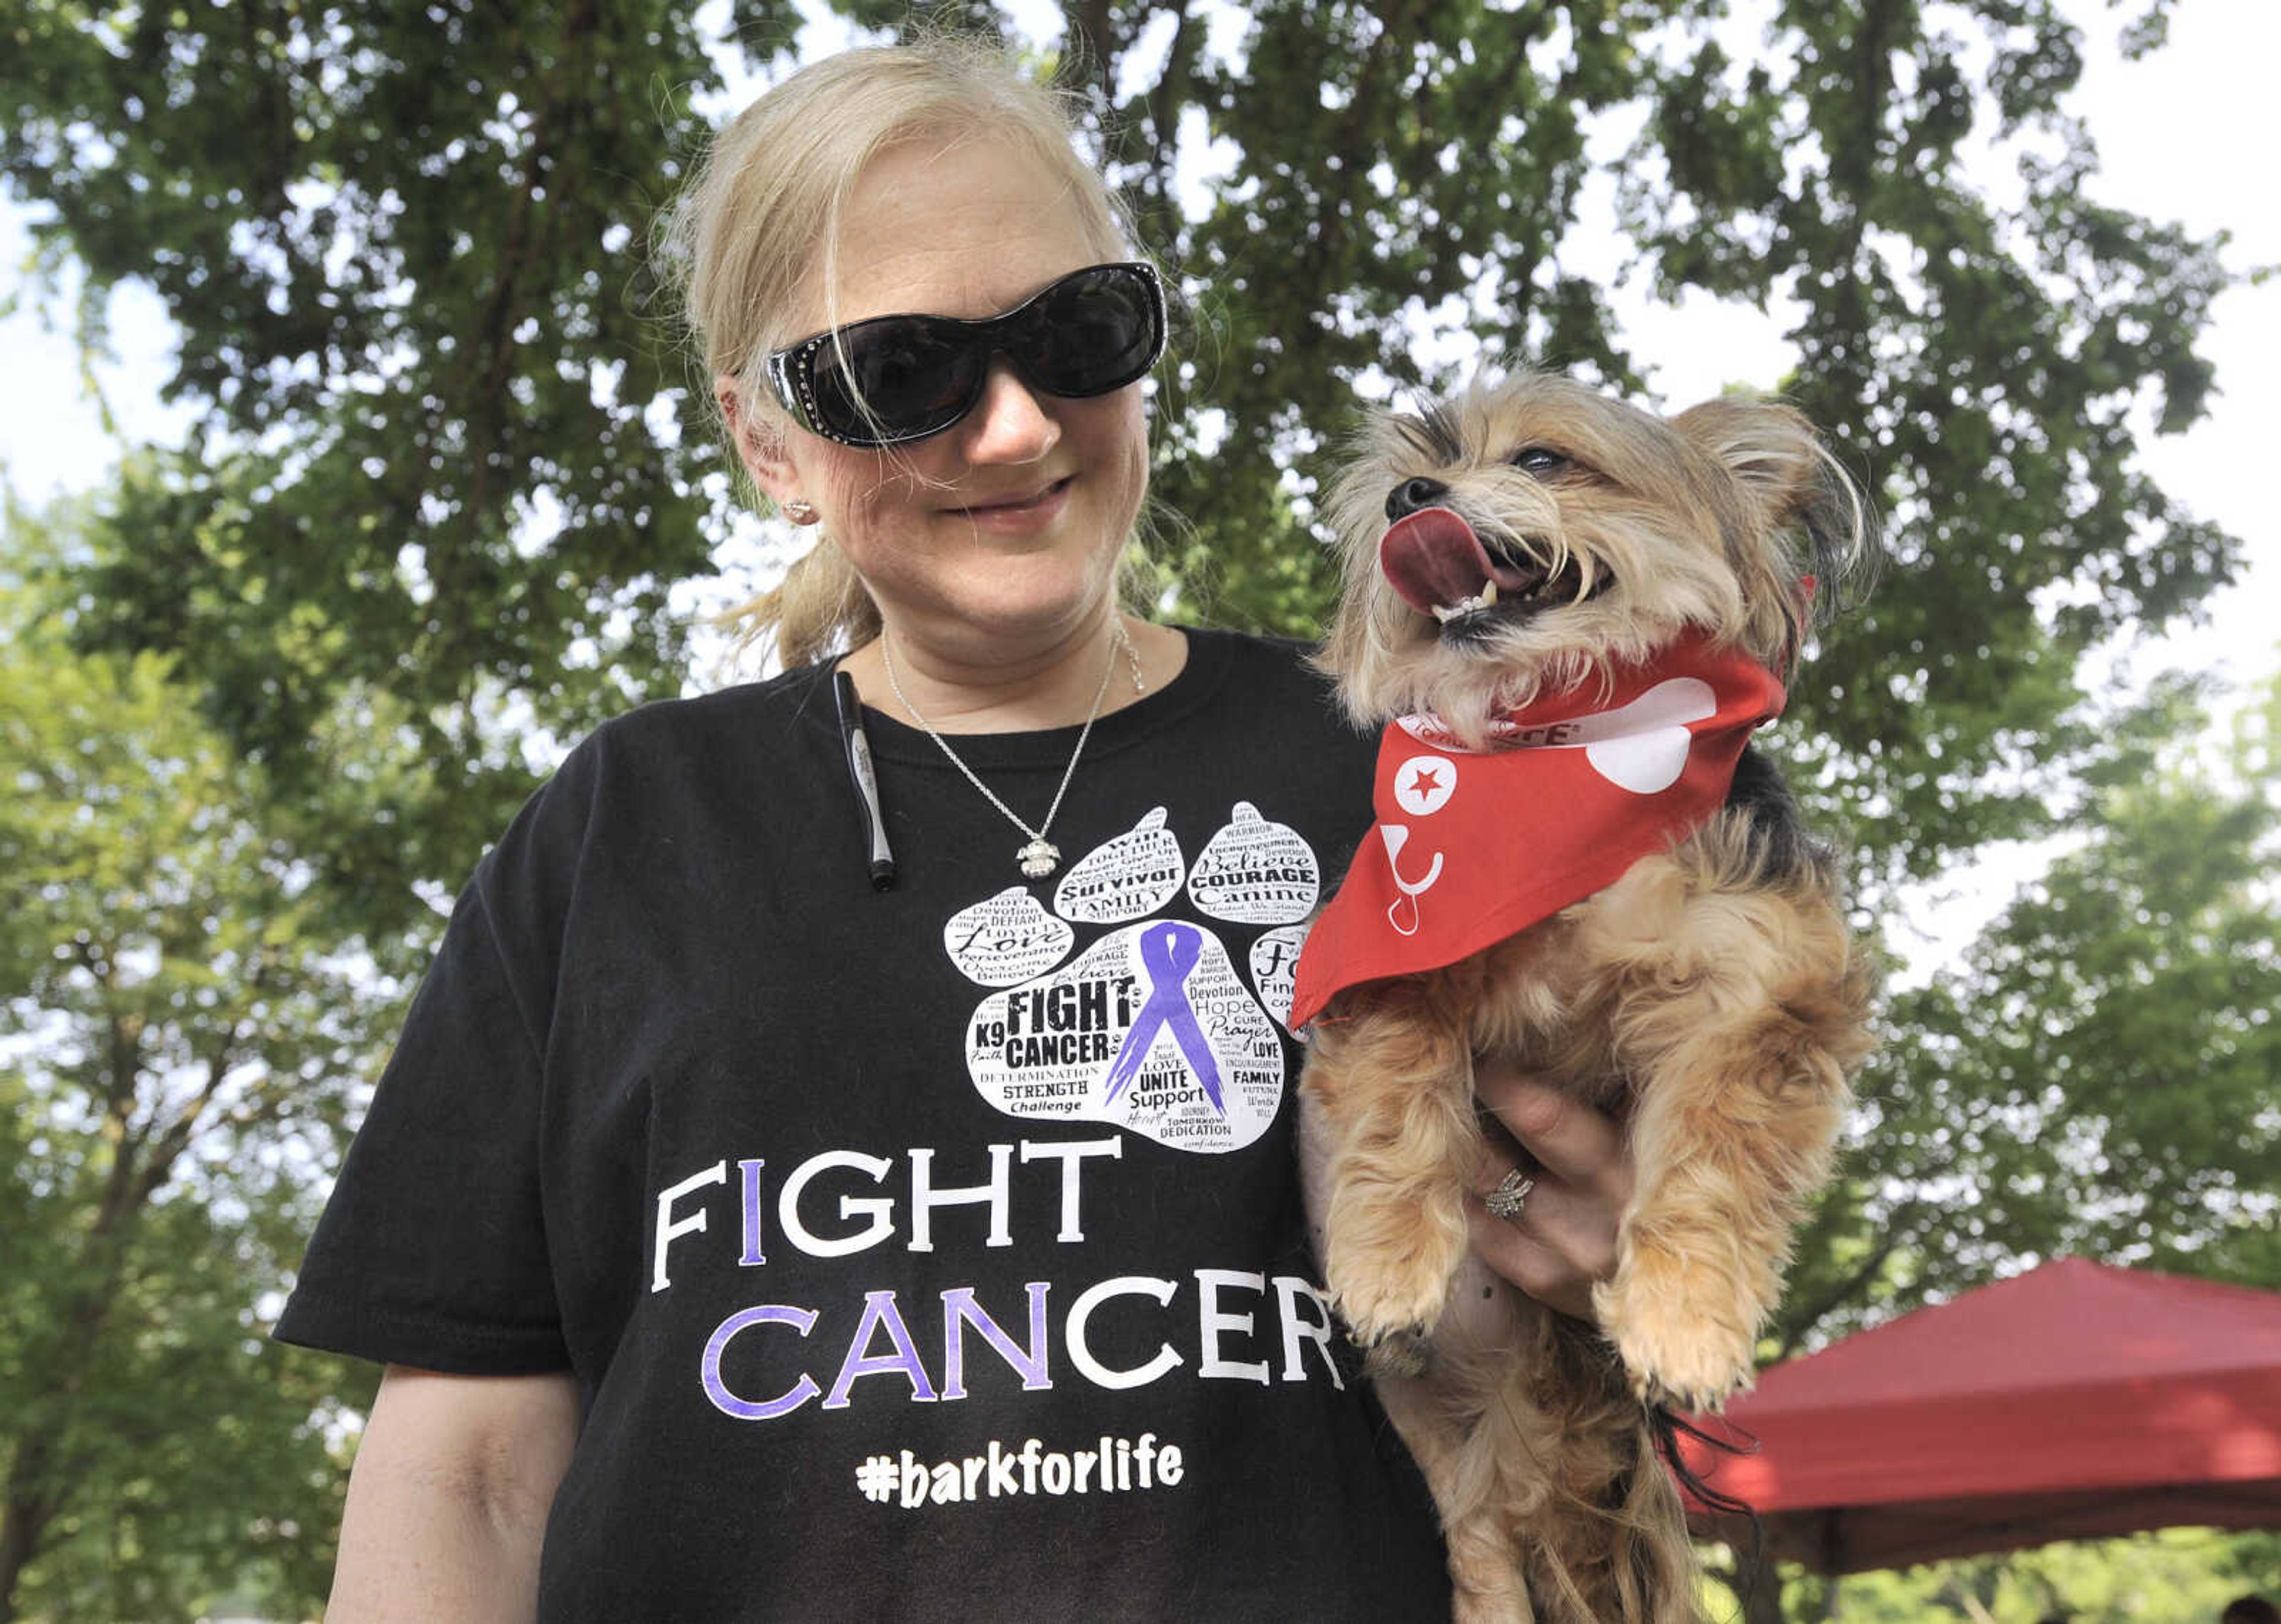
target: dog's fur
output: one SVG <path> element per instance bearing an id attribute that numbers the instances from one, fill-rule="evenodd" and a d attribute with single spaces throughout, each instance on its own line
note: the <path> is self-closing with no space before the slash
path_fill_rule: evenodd
<path id="1" fill-rule="evenodd" d="M 1365 983 L 1339 994 L 1314 1022 L 1304 1086 L 1310 1189 L 1328 1285 L 1442 1512 L 1459 1620 L 1669 1624 L 1695 1619 L 1692 1555 L 1677 1494 L 1653 1451 L 1650 1405 L 1713 1406 L 1746 1385 L 1804 1199 L 1826 1174 L 1852 1074 L 1867 1054 L 1871 975 L 1848 935 L 1835 858 L 1800 830 L 1794 804 L 1764 756 L 1746 751 L 1725 809 L 1673 848 L 1639 860 L 1616 884 L 1474 956 L 1437 971 Z M 1417 415 L 1382 415 L 1332 497 L 1346 556 L 1344 600 L 1321 659 L 1358 721 L 1427 711 L 1477 747 L 1492 716 L 1643 659 L 1692 625 L 1787 677 L 1815 615 L 1839 608 L 1866 577 L 1871 552 L 1863 503 L 1801 415 L 1778 404 L 1720 399 L 1665 421 L 1557 377 L 1523 373 Z M 1493 1279 L 1469 1254 L 1465 1201 L 1484 1149 L 1471 1077 L 1478 1056 L 1541 1075 L 1627 1122 L 1635 1171 L 1613 1275 L 1595 1290 L 1597 1329 L 1559 1317 Z M 1543 587 L 1442 624 L 1406 605 L 1380 574 L 1377 544 L 1391 516 L 1427 505 L 1452 508 L 1498 557 L 1543 569 Z"/>

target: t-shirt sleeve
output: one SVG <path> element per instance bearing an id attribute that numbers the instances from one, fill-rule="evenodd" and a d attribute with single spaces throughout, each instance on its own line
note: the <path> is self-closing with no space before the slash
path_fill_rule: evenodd
<path id="1" fill-rule="evenodd" d="M 539 1183 L 545 1010 L 542 1006 L 553 970 L 549 926 L 561 924 L 546 900 L 575 858 L 576 840 L 547 839 L 547 798 L 563 799 L 561 778 L 527 808 L 460 897 L 329 1198 L 274 1334 L 282 1342 L 459 1374 L 531 1374 L 569 1365 L 550 1262 Z"/>

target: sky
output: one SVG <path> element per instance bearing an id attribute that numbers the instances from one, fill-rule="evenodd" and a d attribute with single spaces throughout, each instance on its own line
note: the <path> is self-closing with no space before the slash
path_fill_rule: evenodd
<path id="1" fill-rule="evenodd" d="M 2096 140 L 2102 162 L 2092 191 L 2097 200 L 2204 234 L 2231 233 L 2226 263 L 2238 272 L 2281 264 L 2281 207 L 2267 166 L 2273 141 L 2271 63 L 2281 55 L 2281 4 L 2273 0 L 2177 0 L 2169 45 L 2143 61 L 2122 62 L 2113 39 L 2125 15 L 2099 0 L 2068 0 L 2086 35 L 2087 72 L 2072 104 Z M 2208 672 L 2237 687 L 2281 669 L 2281 529 L 2269 470 L 2281 414 L 2281 276 L 2223 294 L 2200 348 L 2216 367 L 2219 393 L 2208 416 L 2184 436 L 2144 439 L 2144 466 L 2198 516 L 2215 520 L 2245 542 L 2248 564 L 2240 582 L 2211 602 L 2207 624 L 2188 628 L 2132 655 L 2121 669 L 2139 680 L 2166 667 Z M 0 347 L 10 387 L 0 391 L 0 477 L 30 504 L 98 484 L 125 443 L 180 440 L 189 416 L 157 399 L 172 345 L 170 328 L 155 298 L 135 287 L 121 289 L 110 301 L 111 356 L 86 366 L 69 332 L 69 302 L 42 298 L 27 282 L 27 210 L 0 197 Z M 1673 409 L 1712 395 L 1731 379 L 1778 377 L 1787 366 L 1777 317 L 1702 302 L 1668 309 L 1633 297 L 1620 302 L 1635 353 L 1651 360 L 1651 382 L 1662 404 Z M 1914 897 L 1896 944 L 1920 964 L 1939 964 L 1975 934 L 2033 867 L 2033 854 L 2002 852 Z"/>

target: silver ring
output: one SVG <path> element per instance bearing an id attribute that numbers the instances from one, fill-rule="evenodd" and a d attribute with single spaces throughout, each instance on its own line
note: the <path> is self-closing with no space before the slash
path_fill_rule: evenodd
<path id="1" fill-rule="evenodd" d="M 1493 1216 L 1509 1222 L 1518 1222 L 1522 1216 L 1527 1198 L 1535 1187 L 1535 1180 L 1516 1168 L 1508 1172 L 1496 1187 L 1483 1198 L 1486 1210 Z"/>

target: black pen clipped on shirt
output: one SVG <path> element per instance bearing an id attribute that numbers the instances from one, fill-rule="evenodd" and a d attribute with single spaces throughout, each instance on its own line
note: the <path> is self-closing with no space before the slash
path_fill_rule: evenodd
<path id="1" fill-rule="evenodd" d="M 876 776 L 867 737 L 861 723 L 861 704 L 852 677 L 844 670 L 834 672 L 833 687 L 840 733 L 848 769 L 859 804 L 861 831 L 868 851 L 870 881 L 875 891 L 886 891 L 894 885 L 895 867 L 883 818 Z"/>

